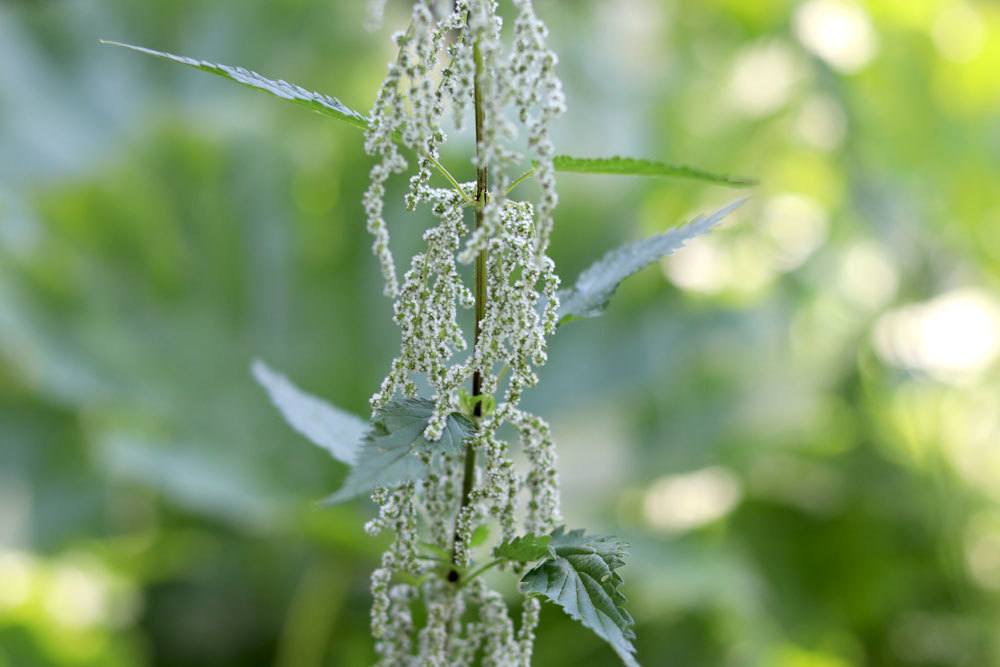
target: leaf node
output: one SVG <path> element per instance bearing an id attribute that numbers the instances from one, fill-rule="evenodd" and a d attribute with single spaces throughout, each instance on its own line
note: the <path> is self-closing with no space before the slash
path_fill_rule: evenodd
<path id="1" fill-rule="evenodd" d="M 423 478 L 427 470 L 424 455 L 428 455 L 433 466 L 439 459 L 441 454 L 459 455 L 463 453 L 465 440 L 475 434 L 475 425 L 463 415 L 454 412 L 448 416 L 442 437 L 436 442 L 428 441 L 423 434 L 434 411 L 434 402 L 426 399 L 400 399 L 391 401 L 373 418 L 372 427 L 363 439 L 356 463 L 341 488 L 324 501 L 331 504 L 347 500 L 380 487 L 388 487 Z"/>

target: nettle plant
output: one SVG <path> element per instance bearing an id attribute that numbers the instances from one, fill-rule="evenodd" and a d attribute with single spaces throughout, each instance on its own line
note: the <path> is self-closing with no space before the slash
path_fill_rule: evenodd
<path id="1" fill-rule="evenodd" d="M 336 99 L 242 69 L 114 43 L 218 75 L 304 106 L 365 131 L 365 151 L 376 159 L 362 203 L 401 338 L 401 349 L 372 399 L 368 422 L 307 394 L 258 360 L 252 371 L 292 427 L 351 468 L 343 486 L 327 500 L 333 504 L 368 494 L 379 508 L 364 530 L 373 535 L 387 530 L 393 538 L 371 578 L 371 629 L 381 666 L 529 666 L 542 600 L 549 600 L 610 644 L 625 665 L 636 665 L 633 625 L 621 589 L 627 547 L 622 540 L 565 528 L 560 515 L 557 461 L 549 424 L 521 407 L 522 394 L 538 382 L 537 369 L 547 361 L 547 339 L 568 321 L 599 315 L 622 280 L 679 248 L 689 239 L 709 230 L 742 203 L 737 202 L 679 228 L 612 250 L 563 290 L 548 251 L 557 197 L 555 171 L 687 177 L 735 187 L 752 183 L 683 166 L 626 158 L 583 159 L 555 154 L 549 125 L 565 111 L 565 97 L 556 71 L 557 57 L 546 45 L 547 30 L 529 0 L 510 0 L 514 27 L 506 34 L 497 0 L 415 0 L 408 28 L 393 35 L 399 54 L 389 66 L 369 116 L 358 113 Z M 383 205 L 388 179 L 408 169 L 407 154 L 416 158 L 404 200 L 407 211 L 428 210 L 435 220 L 422 235 L 425 245 L 399 280 Z M 460 183 L 440 161 L 449 111 L 457 129 L 473 119 L 475 181 Z M 482 575 L 495 567 L 519 578 L 521 617 L 515 622 L 502 595 L 488 587 Z M 540 193 L 534 202 L 513 196 L 519 185 L 534 179 Z M 385 0 L 369 6 L 372 23 L 380 22 Z M 474 314 L 471 338 L 461 325 L 465 309 Z"/>

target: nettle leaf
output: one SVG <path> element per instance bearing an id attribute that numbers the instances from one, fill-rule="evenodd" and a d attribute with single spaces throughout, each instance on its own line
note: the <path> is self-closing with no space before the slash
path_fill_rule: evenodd
<path id="1" fill-rule="evenodd" d="M 560 304 L 559 321 L 563 322 L 578 318 L 597 317 L 603 313 L 616 289 L 625 279 L 649 265 L 679 250 L 686 242 L 710 230 L 747 200 L 742 198 L 707 216 L 700 216 L 688 224 L 646 239 L 627 243 L 607 253 L 598 261 L 581 273 L 573 287 L 559 291 Z"/>
<path id="2" fill-rule="evenodd" d="M 272 402 L 278 409 L 288 424 L 296 431 L 327 451 L 336 459 L 350 465 L 354 464 L 362 441 L 368 428 L 367 422 L 359 417 L 335 407 L 323 400 L 301 390 L 284 376 L 273 370 L 260 360 L 255 360 L 251 367 L 254 378 L 267 391 Z"/>
<path id="3" fill-rule="evenodd" d="M 552 533 L 550 546 L 554 554 L 523 575 L 519 585 L 523 593 L 540 595 L 561 606 L 568 615 L 607 641 L 627 667 L 639 667 L 632 642 L 635 637 L 633 619 L 624 608 L 625 599 L 620 590 L 623 580 L 617 570 L 625 564 L 626 544 L 617 538 L 586 535 L 583 530 L 575 530 L 568 533 L 561 527 Z"/>
<path id="4" fill-rule="evenodd" d="M 511 540 L 502 542 L 495 550 L 494 554 L 497 558 L 524 563 L 538 560 L 555 554 L 550 546 L 551 536 L 541 536 L 530 534 L 521 537 L 517 537 Z"/>
<path id="5" fill-rule="evenodd" d="M 755 180 L 714 173 L 690 166 L 669 164 L 662 162 L 643 159 L 621 157 L 617 156 L 605 158 L 581 158 L 558 154 L 553 160 L 555 170 L 565 172 L 627 175 L 682 178 L 707 182 L 730 187 L 750 187 L 758 184 Z"/>
<path id="6" fill-rule="evenodd" d="M 434 410 L 434 402 L 426 399 L 403 399 L 390 402 L 374 419 L 372 427 L 364 437 L 356 464 L 339 490 L 326 499 L 326 503 L 338 503 L 371 491 L 377 487 L 386 487 L 423 478 L 428 468 L 418 455 L 428 451 L 434 460 L 444 453 L 459 455 L 463 453 L 465 440 L 475 434 L 475 425 L 467 418 L 457 413 L 449 415 L 442 437 L 436 443 L 425 440 L 423 433 Z"/>
<path id="7" fill-rule="evenodd" d="M 125 48 L 164 59 L 217 75 L 254 89 L 307 107 L 317 112 L 348 123 L 360 129 L 367 129 L 369 122 L 368 117 L 348 107 L 337 99 L 320 93 L 310 91 L 282 80 L 271 80 L 255 72 L 239 67 L 213 63 L 119 42 L 101 39 L 101 43 Z"/>
<path id="8" fill-rule="evenodd" d="M 663 162 L 627 157 L 585 158 L 566 155 L 557 155 L 552 160 L 555 170 L 583 174 L 616 174 L 624 176 L 662 176 L 676 178 L 683 178 L 737 188 L 747 188 L 757 185 L 757 181 L 749 178 L 741 178 L 724 174 L 718 174 L 681 164 L 670 164 Z"/>

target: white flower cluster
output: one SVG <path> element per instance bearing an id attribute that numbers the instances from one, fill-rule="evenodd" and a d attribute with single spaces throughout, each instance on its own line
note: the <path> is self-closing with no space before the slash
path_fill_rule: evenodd
<path id="1" fill-rule="evenodd" d="M 378 29 L 382 24 L 384 16 L 387 0 L 369 0 L 367 7 L 367 14 L 365 24 L 367 29 L 373 31 Z"/>
<path id="2" fill-rule="evenodd" d="M 473 356 L 473 367 L 483 375 L 483 392 L 493 395 L 498 389 L 500 378 L 497 369 L 510 368 L 511 374 L 504 398 L 507 404 L 516 405 L 524 389 L 538 383 L 533 368 L 546 362 L 546 335 L 554 331 L 557 314 L 559 278 L 555 275 L 553 262 L 545 254 L 539 257 L 536 252 L 537 226 L 531 203 L 507 201 L 498 213 L 499 229 L 487 244 L 487 295 L 485 316 L 482 320 L 480 339 Z M 539 301 L 545 302 L 544 314 L 539 314 Z"/>
<path id="3" fill-rule="evenodd" d="M 505 198 L 511 183 L 509 169 L 523 161 L 523 156 L 508 147 L 516 135 L 516 126 L 508 119 L 507 110 L 512 109 L 519 122 L 525 127 L 528 150 L 536 165 L 534 169 L 541 191 L 538 210 L 537 255 L 543 257 L 547 249 L 553 221 L 553 212 L 558 202 L 553 165 L 554 150 L 550 135 L 550 126 L 553 120 L 564 112 L 566 106 L 561 82 L 555 72 L 558 57 L 546 45 L 547 29 L 535 14 L 532 0 L 513 0 L 517 13 L 514 25 L 514 44 L 505 58 L 501 39 L 502 23 L 496 15 L 497 0 L 481 0 L 473 2 L 469 26 L 481 60 L 479 84 L 483 99 L 483 135 L 477 151 L 477 166 L 488 168 L 492 181 L 485 213 L 486 223 L 471 236 L 461 256 L 463 261 L 469 262 L 498 231 Z"/>
<path id="4" fill-rule="evenodd" d="M 424 232 L 425 251 L 414 256 L 394 305 L 394 318 L 401 331 L 401 349 L 379 391 L 370 399 L 373 410 L 378 411 L 398 392 L 411 397 L 418 393 L 414 375 L 421 374 L 427 379 L 438 397 L 439 408 L 428 430 L 428 438 L 435 441 L 440 437 L 446 418 L 452 407 L 451 398 L 467 378 L 462 368 L 454 367 L 452 363 L 455 352 L 465 350 L 467 345 L 463 332 L 458 322 L 458 307 L 471 308 L 474 304 L 474 295 L 461 279 L 455 257 L 461 237 L 467 230 L 464 220 L 463 197 L 454 190 L 427 189 L 426 197 L 433 203 L 433 212 L 440 223 Z"/>
<path id="5" fill-rule="evenodd" d="M 529 667 L 539 608 L 538 600 L 525 599 L 517 628 L 502 597 L 477 578 L 459 585 L 442 575 L 441 553 L 460 570 L 472 562 L 472 536 L 478 525 L 493 520 L 506 540 L 518 533 L 548 534 L 560 522 L 555 452 L 547 423 L 518 407 L 524 391 L 538 383 L 537 368 L 546 362 L 546 338 L 557 326 L 559 282 L 547 252 L 556 197 L 549 124 L 565 107 L 554 54 L 545 45 L 547 30 L 535 14 L 531 0 L 511 0 L 515 16 L 511 47 L 504 46 L 498 0 L 414 0 L 409 30 L 393 36 L 400 53 L 388 69 L 371 114 L 365 149 L 377 159 L 364 200 L 367 221 L 401 333 L 401 350 L 370 405 L 376 413 L 397 396 L 415 397 L 424 382 L 432 391 L 436 407 L 423 436 L 432 443 L 440 438 L 451 413 L 461 409 L 461 390 L 475 377 L 483 395 L 496 398 L 496 405 L 476 416 L 477 433 L 468 443 L 476 457 L 473 479 L 463 480 L 464 457 L 442 454 L 442 465 L 432 466 L 430 454 L 421 454 L 429 472 L 422 480 L 374 492 L 380 514 L 365 527 L 371 533 L 390 529 L 395 538 L 372 577 L 372 627 L 381 666 L 470 665 Z M 437 222 L 424 232 L 425 250 L 413 257 L 401 283 L 397 278 L 384 211 L 385 186 L 392 175 L 408 169 L 401 148 L 416 154 L 417 163 L 404 200 L 409 211 L 426 204 Z M 473 166 L 490 177 L 488 191 L 479 192 L 475 183 L 460 185 L 439 164 L 444 115 L 450 106 L 458 129 L 474 103 L 478 139 Z M 537 206 L 508 198 L 514 168 L 531 158 L 541 193 Z M 463 324 L 478 298 L 464 281 L 462 265 L 484 257 L 475 340 L 470 352 Z M 525 455 L 528 469 L 519 473 L 500 430 L 505 423 L 515 428 Z M 452 188 L 430 187 L 436 168 L 448 175 Z M 528 155 L 515 151 L 518 127 L 523 127 Z M 385 0 L 371 1 L 371 17 L 381 18 Z M 423 604 L 425 623 L 417 628 L 413 608 Z M 478 224 L 471 234 L 465 217 L 475 208 Z M 420 543 L 430 543 L 438 556 L 420 554 Z M 471 491 L 464 493 L 463 482 L 471 482 Z"/>
<path id="6" fill-rule="evenodd" d="M 374 535 L 387 527 L 394 531 L 395 537 L 389 549 L 383 553 L 379 568 L 373 571 L 371 578 L 371 590 L 373 597 L 371 613 L 371 625 L 377 652 L 381 655 L 390 655 L 409 651 L 408 644 L 412 629 L 412 621 L 400 615 L 401 596 L 406 598 L 406 589 L 391 584 L 396 574 L 418 572 L 421 567 L 417 559 L 417 518 L 414 487 L 413 483 L 401 485 L 394 490 L 378 489 L 373 495 L 373 499 L 380 507 L 379 517 L 366 524 L 366 532 Z"/>
<path id="7" fill-rule="evenodd" d="M 525 521 L 525 531 L 530 534 L 548 534 L 561 523 L 561 518 L 559 504 L 557 462 L 555 447 L 548 424 L 541 418 L 520 410 L 511 410 L 508 420 L 519 430 L 524 452 L 530 464 L 524 482 L 528 489 L 528 500 Z"/>
<path id="8" fill-rule="evenodd" d="M 368 228 L 374 237 L 373 251 L 379 259 L 385 282 L 385 294 L 396 297 L 398 285 L 393 257 L 388 245 L 389 237 L 383 214 L 386 183 L 391 175 L 406 170 L 407 162 L 400 152 L 397 142 L 419 155 L 418 171 L 411 179 L 406 201 L 408 209 L 413 210 L 430 195 L 427 185 L 434 165 L 439 157 L 438 150 L 446 138 L 441 126 L 446 94 L 455 92 L 454 86 L 439 85 L 434 76 L 446 32 L 459 28 L 463 22 L 462 2 L 443 20 L 437 21 L 429 0 L 417 0 L 414 4 L 410 27 L 406 32 L 397 33 L 393 38 L 399 50 L 397 60 L 390 64 L 370 115 L 365 144 L 366 152 L 381 159 L 371 170 L 369 187 L 364 197 Z M 371 5 L 373 13 L 379 13 L 384 1 L 377 0 Z"/>

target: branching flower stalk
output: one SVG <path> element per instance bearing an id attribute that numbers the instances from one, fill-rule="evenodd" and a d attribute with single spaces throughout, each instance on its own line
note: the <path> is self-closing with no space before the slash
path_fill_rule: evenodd
<path id="1" fill-rule="evenodd" d="M 369 226 L 403 340 L 400 353 L 371 403 L 376 415 L 397 397 L 416 398 L 421 379 L 430 386 L 435 409 L 422 435 L 430 443 L 440 439 L 449 415 L 462 408 L 463 384 L 472 381 L 465 408 L 476 427 L 458 462 L 447 456 L 439 467 L 426 455 L 427 479 L 374 491 L 380 517 L 369 525 L 372 532 L 391 527 L 396 538 L 372 578 L 372 627 L 382 665 L 457 664 L 477 653 L 471 644 L 483 643 L 485 665 L 529 665 L 538 601 L 527 601 L 517 632 L 501 596 L 487 589 L 471 567 L 470 543 L 475 529 L 491 518 L 498 523 L 504 540 L 516 537 L 519 493 L 528 490 L 523 529 L 530 534 L 547 534 L 560 522 L 554 451 L 547 424 L 517 407 L 524 390 L 537 382 L 536 367 L 546 362 L 545 337 L 555 331 L 559 302 L 553 263 L 546 253 L 556 203 L 549 124 L 564 108 L 561 86 L 554 72 L 556 57 L 545 47 L 545 31 L 529 0 L 517 0 L 514 47 L 508 54 L 501 40 L 502 26 L 495 0 L 460 0 L 444 12 L 426 0 L 416 0 L 409 30 L 394 37 L 400 56 L 389 68 L 370 117 L 365 148 L 378 159 L 365 200 Z M 383 212 L 384 185 L 390 174 L 406 169 L 395 138 L 419 157 L 406 197 L 408 210 L 428 203 L 439 224 L 423 234 L 428 249 L 414 257 L 401 285 L 396 281 Z M 428 185 L 446 135 L 442 129 L 446 102 L 460 115 L 471 97 L 475 126 L 475 183 L 447 190 Z M 544 194 L 538 207 L 508 199 L 509 171 L 525 159 L 513 147 L 517 127 L 506 117 L 511 111 L 527 129 L 527 146 Z M 432 547 L 448 554 L 450 566 L 445 570 L 415 556 L 421 536 L 413 517 L 425 516 Z M 531 466 L 525 474 L 515 470 L 508 443 L 497 433 L 505 422 L 516 426 Z M 403 638 L 413 634 L 409 614 L 392 611 L 421 597 L 429 617 L 415 642 Z M 471 355 L 457 356 L 466 349 L 457 311 L 471 304 L 475 312 Z M 457 267 L 459 263 L 474 263 L 474 293 L 463 286 Z M 433 80 L 446 35 L 454 38 L 447 51 L 451 63 Z M 465 206 L 472 193 L 474 226 L 469 235 L 464 224 Z M 462 622 L 462 614 L 470 601 L 479 609 L 478 619 Z M 448 535 L 440 527 L 447 516 L 453 516 L 453 528 Z M 424 580 L 421 585 L 394 582 Z"/>
<path id="2" fill-rule="evenodd" d="M 549 600 L 610 644 L 626 667 L 636 667 L 633 625 L 621 593 L 625 546 L 622 540 L 566 530 L 561 524 L 555 448 L 547 422 L 519 407 L 524 392 L 538 383 L 537 369 L 547 361 L 547 339 L 562 322 L 601 315 L 621 281 L 681 248 L 690 239 L 711 229 L 743 202 L 738 201 L 686 225 L 612 250 L 580 275 L 572 288 L 561 289 L 548 249 L 557 201 L 555 171 L 679 177 L 739 188 L 753 182 L 685 166 L 632 158 L 583 158 L 554 154 L 549 125 L 566 109 L 555 55 L 546 45 L 547 29 L 535 14 L 532 0 L 510 0 L 515 18 L 506 42 L 497 0 L 414 0 L 408 29 L 392 36 L 399 53 L 388 69 L 369 117 L 334 98 L 242 69 L 114 42 L 121 46 L 206 71 L 303 106 L 365 131 L 365 150 L 376 159 L 362 203 L 401 338 L 400 350 L 371 402 L 372 418 L 365 421 L 306 393 L 258 360 L 252 371 L 291 426 L 352 469 L 329 503 L 369 494 L 379 511 L 364 527 L 367 533 L 391 532 L 392 540 L 371 577 L 371 627 L 381 667 L 529 667 L 541 601 Z M 407 171 L 411 154 L 417 158 L 404 199 L 406 210 L 428 209 L 435 222 L 423 232 L 424 250 L 413 257 L 401 281 L 397 275 L 385 213 L 386 186 L 392 176 Z M 440 161 L 448 109 L 460 130 L 471 105 L 475 125 L 474 182 L 460 183 Z M 502 595 L 489 589 L 482 575 L 496 567 L 520 576 L 521 615 L 515 622 Z M 510 198 L 516 187 L 532 178 L 541 192 L 535 204 Z M 382 21 L 386 0 L 370 0 L 368 18 L 373 26 Z M 460 320 L 467 310 L 474 310 L 471 350 Z M 488 552 L 482 542 L 490 526 L 500 534 Z M 462 281 L 462 265 L 474 265 L 472 288 Z M 511 454 L 519 446 L 526 465 L 517 468 Z M 448 186 L 431 185 L 436 172 Z"/>

